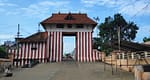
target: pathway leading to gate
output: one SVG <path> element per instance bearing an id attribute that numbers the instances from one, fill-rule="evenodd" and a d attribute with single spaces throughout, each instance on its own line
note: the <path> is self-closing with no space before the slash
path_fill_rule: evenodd
<path id="1" fill-rule="evenodd" d="M 106 65 L 106 69 L 104 72 L 104 67 L 103 63 L 98 62 L 96 63 L 83 63 L 67 62 L 62 62 L 60 63 L 54 63 L 40 64 L 32 68 L 26 68 L 20 69 L 16 71 L 14 71 L 14 73 L 13 77 L 4 77 L 0 78 L 0 80 L 134 80 L 134 76 L 133 73 L 123 71 L 119 70 L 112 75 L 111 71 L 111 67 L 108 65 Z"/>

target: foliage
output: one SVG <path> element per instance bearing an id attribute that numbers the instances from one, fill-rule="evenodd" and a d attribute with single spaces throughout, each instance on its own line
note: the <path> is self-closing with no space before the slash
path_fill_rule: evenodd
<path id="1" fill-rule="evenodd" d="M 138 28 L 139 29 L 135 23 L 133 22 L 127 22 L 123 17 L 121 14 L 115 14 L 113 18 L 109 16 L 110 17 L 106 17 L 104 22 L 99 25 L 98 26 L 99 32 L 100 30 L 99 34 L 99 38 L 98 43 L 95 44 L 99 45 L 101 50 L 106 52 L 108 53 L 113 50 L 112 45 L 111 46 L 112 41 L 118 40 L 118 32 L 120 32 L 120 40 L 123 40 L 130 41 L 135 39 Z"/>
<path id="2" fill-rule="evenodd" d="M 149 38 L 145 37 L 144 36 L 143 41 L 146 42 L 150 41 L 150 36 Z"/>
<path id="3" fill-rule="evenodd" d="M 7 56 L 7 54 L 4 47 L 2 46 L 0 46 L 0 58 L 6 58 Z"/>

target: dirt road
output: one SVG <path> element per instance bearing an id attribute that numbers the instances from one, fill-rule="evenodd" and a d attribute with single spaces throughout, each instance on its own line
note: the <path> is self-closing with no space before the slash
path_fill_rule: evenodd
<path id="1" fill-rule="evenodd" d="M 13 77 L 4 77 L 0 78 L 0 80 L 134 80 L 134 78 L 133 73 L 131 73 L 119 70 L 116 73 L 114 70 L 114 75 L 112 75 L 111 70 L 112 70 L 110 66 L 108 65 L 106 65 L 106 69 L 104 72 L 104 64 L 99 62 L 95 63 L 84 63 L 68 62 L 63 62 L 59 63 L 54 63 L 40 64 L 32 68 L 24 68 L 14 72 L 14 73 Z"/>

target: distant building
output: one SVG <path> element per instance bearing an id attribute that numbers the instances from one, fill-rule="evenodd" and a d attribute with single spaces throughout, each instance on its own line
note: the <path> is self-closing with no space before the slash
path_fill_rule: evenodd
<path id="1" fill-rule="evenodd" d="M 14 45 L 15 43 L 15 41 L 5 41 L 4 44 L 5 46 L 9 46 L 9 47 Z"/>
<path id="2" fill-rule="evenodd" d="M 45 30 L 45 32 L 40 32 L 36 33 L 18 41 L 19 45 L 18 49 L 10 49 L 9 52 L 14 54 L 14 65 L 19 65 L 23 66 L 24 64 L 28 64 L 33 61 L 37 60 L 44 63 L 47 62 L 61 62 L 63 57 L 63 36 L 75 36 L 76 38 L 76 45 L 75 52 L 77 52 L 73 55 L 75 55 L 75 61 L 82 62 L 93 62 L 100 58 L 98 54 L 97 56 L 97 52 L 93 52 L 92 47 L 92 34 L 93 30 L 97 24 L 97 23 L 88 17 L 87 14 L 77 13 L 54 13 L 56 14 L 52 14 L 52 16 L 48 18 L 41 22 L 41 24 Z"/>

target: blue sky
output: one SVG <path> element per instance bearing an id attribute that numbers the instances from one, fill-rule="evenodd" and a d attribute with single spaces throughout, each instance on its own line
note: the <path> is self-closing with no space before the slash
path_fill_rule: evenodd
<path id="1" fill-rule="evenodd" d="M 21 28 L 21 33 L 22 37 L 25 37 L 37 32 L 38 27 L 38 23 L 42 21 L 44 19 L 50 16 L 51 16 L 52 13 L 58 13 L 59 11 L 63 13 L 73 12 L 76 13 L 80 12 L 83 13 L 87 13 L 90 18 L 97 17 L 97 15 L 100 19 L 101 20 L 97 23 L 101 23 L 104 21 L 105 17 L 112 16 L 116 13 L 121 13 L 127 21 L 133 21 L 139 26 L 139 30 L 136 37 L 135 42 L 142 42 L 143 37 L 150 37 L 150 1 L 148 0 L 0 0 L 0 43 L 4 43 L 2 42 L 8 40 L 12 40 L 15 38 L 17 31 L 17 24 L 20 24 Z M 94 32 L 93 36 L 96 36 L 96 33 L 99 31 L 94 30 Z M 68 45 L 70 41 L 73 41 L 70 39 L 69 38 Z M 39 28 L 43 31 L 44 31 L 42 27 Z"/>

